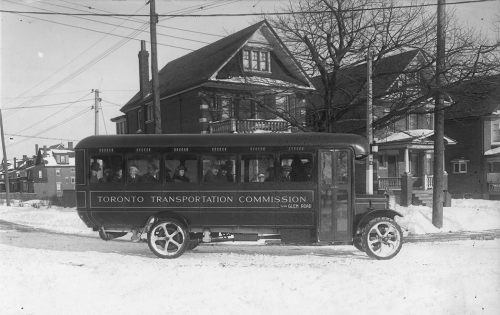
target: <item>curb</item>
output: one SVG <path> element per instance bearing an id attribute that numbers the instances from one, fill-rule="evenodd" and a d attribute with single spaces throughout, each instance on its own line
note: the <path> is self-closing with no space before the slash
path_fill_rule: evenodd
<path id="1" fill-rule="evenodd" d="M 465 231 L 461 232 L 437 233 L 428 234 L 420 235 L 409 235 L 404 238 L 403 243 L 433 242 L 442 242 L 462 240 L 493 240 L 496 238 L 500 238 L 500 230 L 489 230 L 482 232 L 469 232 Z"/>

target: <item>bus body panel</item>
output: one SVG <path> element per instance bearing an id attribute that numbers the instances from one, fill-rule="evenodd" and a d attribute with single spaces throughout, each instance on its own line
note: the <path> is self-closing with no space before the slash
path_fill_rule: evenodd
<path id="1" fill-rule="evenodd" d="M 336 241 L 348 241 L 352 238 L 354 201 L 353 180 L 343 183 L 342 189 L 333 189 L 331 183 L 325 186 L 317 185 L 322 171 L 318 148 L 326 152 L 336 151 L 349 152 L 349 177 L 354 173 L 354 158 L 368 154 L 368 147 L 365 138 L 353 135 L 309 134 L 269 135 L 144 135 L 94 136 L 82 140 L 77 146 L 77 174 L 86 174 L 91 170 L 91 155 L 105 156 L 107 152 L 126 166 L 129 156 L 135 152 L 146 152 L 159 155 L 161 181 L 156 183 L 127 183 L 91 184 L 88 178 L 77 179 L 77 210 L 84 223 L 95 229 L 102 227 L 106 230 L 130 230 L 144 227 L 149 217 L 169 210 L 184 218 L 192 230 L 201 231 L 206 228 L 216 231 L 226 231 L 234 233 L 249 231 L 266 233 L 282 231 L 284 235 L 301 235 L 309 240 Z M 275 155 L 274 167 L 280 167 L 278 159 L 283 155 L 303 154 L 311 156 L 311 160 L 316 166 L 312 182 L 288 182 L 256 183 L 243 182 L 240 170 L 245 167 L 241 159 L 243 154 L 250 154 L 257 144 L 261 154 Z M 214 148 L 234 155 L 235 183 L 206 183 L 202 181 L 204 169 L 201 158 L 202 154 L 213 152 Z M 199 181 L 183 185 L 166 182 L 165 156 L 176 152 L 187 152 L 198 157 L 197 174 L 190 173 Z M 345 196 L 333 200 L 331 195 L 338 196 L 345 191 Z M 330 204 L 341 201 L 342 207 Z M 329 213 L 322 219 L 322 211 Z M 328 163 L 334 163 L 334 158 L 329 158 Z M 330 169 L 337 167 L 331 164 Z M 325 223 L 324 218 L 331 221 Z"/>

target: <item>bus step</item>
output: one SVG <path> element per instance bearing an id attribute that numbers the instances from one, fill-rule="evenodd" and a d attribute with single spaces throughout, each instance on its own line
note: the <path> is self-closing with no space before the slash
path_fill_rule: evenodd
<path id="1" fill-rule="evenodd" d="M 234 234 L 234 241 L 257 241 L 259 237 L 258 234 Z"/>

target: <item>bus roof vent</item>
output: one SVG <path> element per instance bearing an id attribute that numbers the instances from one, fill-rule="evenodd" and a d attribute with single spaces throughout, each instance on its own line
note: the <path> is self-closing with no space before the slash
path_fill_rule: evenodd
<path id="1" fill-rule="evenodd" d="M 151 148 L 136 148 L 136 152 L 151 152 Z"/>
<path id="2" fill-rule="evenodd" d="M 304 147 L 296 146 L 292 147 L 289 147 L 289 151 L 304 151 Z"/>
<path id="3" fill-rule="evenodd" d="M 112 153 L 114 152 L 113 149 L 114 148 L 100 148 L 99 151 L 101 153 Z"/>
<path id="4" fill-rule="evenodd" d="M 252 147 L 251 146 L 250 151 L 265 151 L 266 149 L 266 147 Z"/>
<path id="5" fill-rule="evenodd" d="M 227 147 L 213 147 L 212 150 L 212 152 L 225 152 L 227 151 Z"/>
<path id="6" fill-rule="evenodd" d="M 173 151 L 176 152 L 187 152 L 189 151 L 188 148 L 174 148 Z"/>

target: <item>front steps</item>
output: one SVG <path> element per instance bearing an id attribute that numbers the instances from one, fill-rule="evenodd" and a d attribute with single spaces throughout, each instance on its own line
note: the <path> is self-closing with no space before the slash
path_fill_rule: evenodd
<path id="1" fill-rule="evenodd" d="M 412 204 L 415 205 L 422 205 L 430 207 L 432 207 L 433 201 L 433 191 L 432 189 L 430 190 L 413 190 L 412 197 Z"/>

